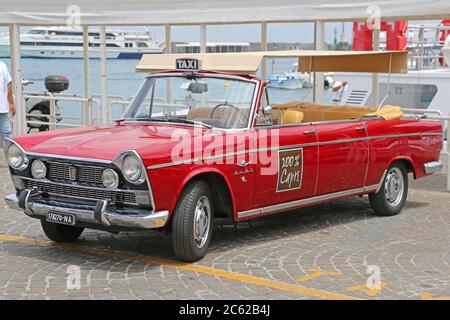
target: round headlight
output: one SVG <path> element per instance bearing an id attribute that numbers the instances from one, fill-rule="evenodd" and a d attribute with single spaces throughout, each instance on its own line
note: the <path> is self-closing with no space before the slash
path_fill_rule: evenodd
<path id="1" fill-rule="evenodd" d="M 106 169 L 103 171 L 102 178 L 103 184 L 106 188 L 110 189 L 114 189 L 118 187 L 119 183 L 119 179 L 118 175 L 114 170 L 110 169 Z"/>
<path id="2" fill-rule="evenodd" d="M 135 156 L 129 155 L 124 158 L 122 166 L 123 173 L 125 177 L 129 182 L 134 183 L 138 182 L 142 175 L 142 167 L 140 162 Z"/>
<path id="3" fill-rule="evenodd" d="M 13 144 L 11 144 L 8 149 L 7 152 L 7 160 L 10 166 L 15 169 L 21 169 L 24 165 L 26 160 L 25 155 L 22 151 L 17 145 Z"/>
<path id="4" fill-rule="evenodd" d="M 38 160 L 34 160 L 32 164 L 31 169 L 32 176 L 36 179 L 42 179 L 46 177 L 47 169 L 45 165 L 42 161 Z"/>

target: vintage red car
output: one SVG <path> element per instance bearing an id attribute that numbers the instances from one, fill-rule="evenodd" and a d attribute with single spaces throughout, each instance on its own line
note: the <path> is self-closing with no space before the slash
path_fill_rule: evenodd
<path id="1" fill-rule="evenodd" d="M 137 70 L 150 73 L 122 119 L 107 127 L 85 127 L 18 136 L 6 142 L 5 151 L 16 192 L 5 198 L 10 207 L 24 211 L 28 216 L 40 219 L 45 234 L 55 242 L 75 241 L 86 228 L 116 232 L 133 230 L 166 229 L 172 233 L 174 254 L 183 261 L 196 261 L 205 255 L 211 239 L 214 217 L 227 217 L 236 222 L 343 198 L 367 194 L 375 212 L 386 217 L 401 212 L 407 197 L 409 172 L 417 179 L 441 169 L 442 163 L 439 159 L 442 142 L 442 125 L 438 121 L 403 117 L 402 108 L 395 106 L 372 108 L 326 105 L 294 101 L 283 103 L 273 100 L 266 82 L 253 75 L 264 57 L 298 55 L 315 65 L 302 65 L 311 71 L 331 71 L 328 57 L 336 58 L 342 70 L 384 72 L 387 64 L 390 72 L 402 72 L 406 54 L 384 53 L 369 55 L 346 53 L 316 54 L 297 53 L 217 54 L 191 55 L 187 57 L 172 55 L 145 56 Z"/>

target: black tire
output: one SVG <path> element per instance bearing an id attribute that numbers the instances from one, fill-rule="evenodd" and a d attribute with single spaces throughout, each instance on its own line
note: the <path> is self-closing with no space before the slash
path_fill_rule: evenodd
<path id="1" fill-rule="evenodd" d="M 47 237 L 51 240 L 55 242 L 65 243 L 66 242 L 72 242 L 78 239 L 84 230 L 84 228 L 52 223 L 41 219 L 41 225 L 44 232 Z"/>
<path id="2" fill-rule="evenodd" d="M 214 217 L 214 210 L 211 193 L 209 189 L 208 184 L 204 181 L 199 180 L 191 183 L 184 189 L 174 211 L 172 222 L 172 243 L 174 252 L 177 258 L 183 261 L 190 262 L 197 261 L 204 257 L 208 249 L 212 234 Z M 198 228 L 197 231 L 205 236 L 200 239 L 196 237 L 194 230 L 194 220 L 196 215 L 196 207 L 203 204 L 204 215 L 197 215 L 199 217 L 207 216 L 208 224 L 208 228 L 205 227 L 205 223 L 197 223 Z M 206 205 L 206 200 L 208 205 Z M 205 219 L 200 220 L 205 221 Z"/>
<path id="3" fill-rule="evenodd" d="M 380 189 L 377 193 L 373 193 L 369 194 L 369 200 L 372 207 L 379 216 L 392 216 L 400 213 L 406 202 L 408 190 L 408 173 L 405 165 L 401 162 L 394 162 L 387 171 L 386 176 Z M 401 194 L 396 192 L 402 188 Z M 395 188 L 397 184 L 398 188 Z"/>

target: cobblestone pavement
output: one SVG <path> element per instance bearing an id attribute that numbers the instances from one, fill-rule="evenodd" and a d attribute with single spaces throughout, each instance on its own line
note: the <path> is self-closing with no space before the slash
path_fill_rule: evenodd
<path id="1" fill-rule="evenodd" d="M 364 299 L 450 299 L 450 194 L 441 191 L 445 177 L 441 174 L 412 184 L 406 208 L 399 216 L 382 218 L 375 216 L 369 205 L 367 197 L 345 200 L 304 209 L 291 213 L 285 213 L 234 226 L 225 224 L 216 227 L 209 254 L 200 262 L 193 264 L 174 263 L 169 235 L 157 232 L 116 234 L 87 230 L 74 245 L 55 245 L 47 240 L 38 221 L 6 208 L 3 196 L 13 191 L 4 161 L 0 158 L 0 299 L 337 299 L 351 298 Z M 376 283 L 378 270 L 380 275 L 379 288 L 369 289 L 367 283 Z M 71 276 L 81 274 L 81 283 Z"/>

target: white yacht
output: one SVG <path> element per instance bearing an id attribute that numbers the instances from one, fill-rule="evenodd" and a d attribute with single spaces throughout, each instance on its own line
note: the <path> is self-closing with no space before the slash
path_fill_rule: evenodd
<path id="1" fill-rule="evenodd" d="M 21 53 L 23 58 L 83 58 L 83 34 L 82 29 L 63 27 L 38 27 L 21 34 Z M 156 41 L 149 32 L 135 33 L 120 31 L 116 31 L 108 31 L 106 34 L 107 58 L 112 59 L 140 59 L 143 54 L 162 53 L 165 47 L 164 41 Z M 100 58 L 100 37 L 98 31 L 89 31 L 90 58 Z M 0 36 L 0 57 L 4 58 L 10 56 L 9 41 L 9 34 L 4 34 Z"/>

